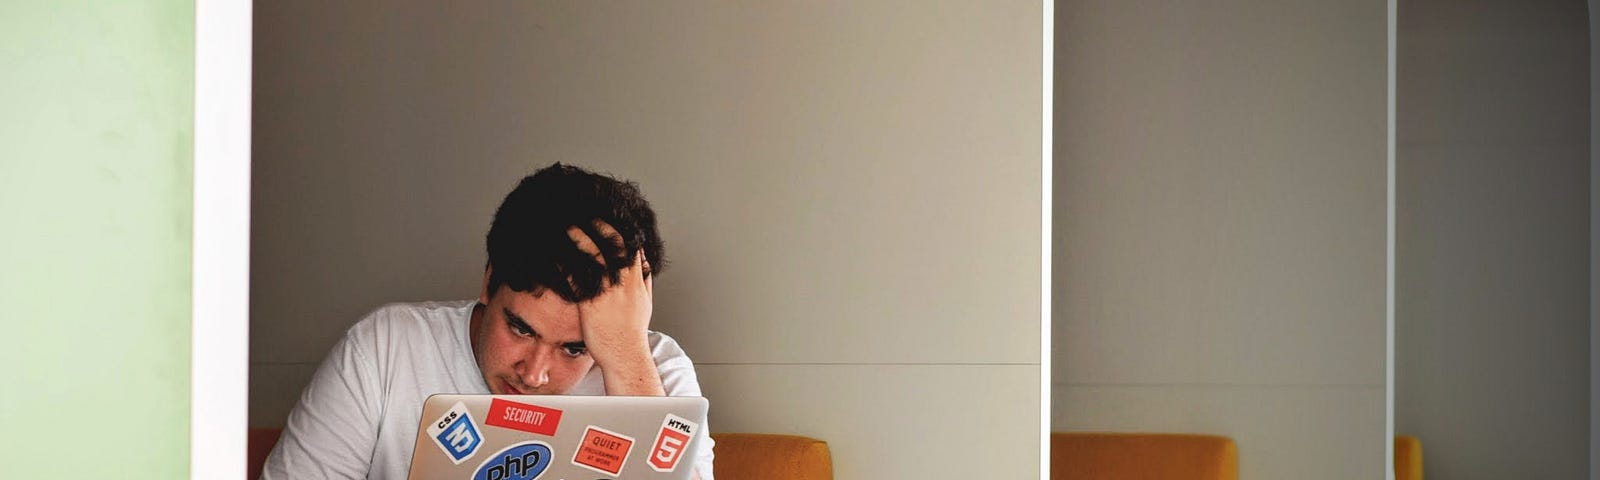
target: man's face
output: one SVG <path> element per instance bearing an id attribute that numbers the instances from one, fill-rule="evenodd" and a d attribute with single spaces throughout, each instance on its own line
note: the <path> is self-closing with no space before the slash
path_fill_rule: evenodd
<path id="1" fill-rule="evenodd" d="M 491 392 L 497 394 L 565 394 L 579 382 L 594 364 L 583 342 L 577 306 L 550 292 L 532 293 L 515 291 L 503 285 L 490 297 L 486 288 L 479 300 L 485 307 L 472 332 L 474 350 L 480 370 Z"/>

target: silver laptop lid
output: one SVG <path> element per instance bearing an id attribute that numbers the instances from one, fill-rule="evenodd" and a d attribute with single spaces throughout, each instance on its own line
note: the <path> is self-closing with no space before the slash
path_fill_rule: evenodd
<path id="1" fill-rule="evenodd" d="M 702 397 L 548 396 L 524 395 L 439 395 L 429 396 L 423 407 L 411 464 L 409 479 L 535 480 L 589 480 L 600 479 L 685 480 L 690 479 L 708 404 Z"/>

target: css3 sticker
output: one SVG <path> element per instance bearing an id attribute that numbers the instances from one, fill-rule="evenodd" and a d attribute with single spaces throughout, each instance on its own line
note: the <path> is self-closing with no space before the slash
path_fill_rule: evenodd
<path id="1" fill-rule="evenodd" d="M 454 464 L 459 464 L 472 457 L 482 443 L 482 437 L 468 410 L 462 402 L 457 402 L 446 412 L 428 426 L 427 432 L 437 445 L 450 457 Z"/>
<path id="2" fill-rule="evenodd" d="M 527 441 L 507 447 L 484 461 L 476 470 L 472 480 L 534 480 L 544 473 L 552 461 L 552 451 L 549 445 L 540 441 Z"/>
<path id="3" fill-rule="evenodd" d="M 669 413 L 665 418 L 651 450 L 649 463 L 653 469 L 659 472 L 669 472 L 674 470 L 682 458 L 687 445 L 693 438 L 698 425 L 684 418 Z"/>

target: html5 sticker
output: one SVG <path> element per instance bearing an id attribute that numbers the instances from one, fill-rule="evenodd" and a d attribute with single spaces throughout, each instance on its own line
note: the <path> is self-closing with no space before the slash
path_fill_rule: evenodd
<path id="1" fill-rule="evenodd" d="M 670 472 L 674 470 L 683 456 L 687 446 L 694 437 L 698 425 L 688 420 L 669 413 L 664 419 L 660 430 L 653 444 L 648 461 L 652 468 L 658 472 Z"/>
<path id="2" fill-rule="evenodd" d="M 491 400 L 491 405 L 484 421 L 487 425 L 518 430 L 526 432 L 549 436 L 555 436 L 563 413 L 561 410 L 534 405 L 504 400 L 496 398 Z"/>
<path id="3" fill-rule="evenodd" d="M 454 464 L 460 464 L 473 456 L 482 444 L 482 436 L 467 409 L 462 402 L 457 402 L 450 409 L 428 425 L 427 432 L 437 446 L 448 455 Z"/>
<path id="4" fill-rule="evenodd" d="M 619 476 L 634 443 L 633 438 L 595 426 L 588 425 L 582 440 L 575 452 L 572 463 L 606 475 Z"/>

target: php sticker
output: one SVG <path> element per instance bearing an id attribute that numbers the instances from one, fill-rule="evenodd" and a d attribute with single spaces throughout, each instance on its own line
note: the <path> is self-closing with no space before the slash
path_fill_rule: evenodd
<path id="1" fill-rule="evenodd" d="M 563 411 L 551 408 L 504 400 L 496 398 L 492 400 L 485 422 L 489 425 L 549 436 L 555 436 Z"/>
<path id="2" fill-rule="evenodd" d="M 427 432 L 434 441 L 447 455 L 455 464 L 459 464 L 472 457 L 482 443 L 482 437 L 468 410 L 463 403 L 458 402 L 436 420 L 428 425 Z"/>
<path id="3" fill-rule="evenodd" d="M 648 461 L 652 468 L 659 472 L 670 472 L 674 470 L 683 456 L 687 446 L 694 437 L 698 425 L 688 420 L 669 413 L 664 419 L 660 430 L 654 442 Z"/>
<path id="4" fill-rule="evenodd" d="M 550 466 L 552 459 L 552 450 L 548 444 L 540 441 L 527 441 L 507 447 L 484 461 L 476 470 L 472 480 L 535 480 Z"/>
<path id="5" fill-rule="evenodd" d="M 618 476 L 623 468 L 634 442 L 633 438 L 595 426 L 589 425 L 586 430 L 582 440 L 575 452 L 572 463 L 594 471 L 612 476 Z"/>

